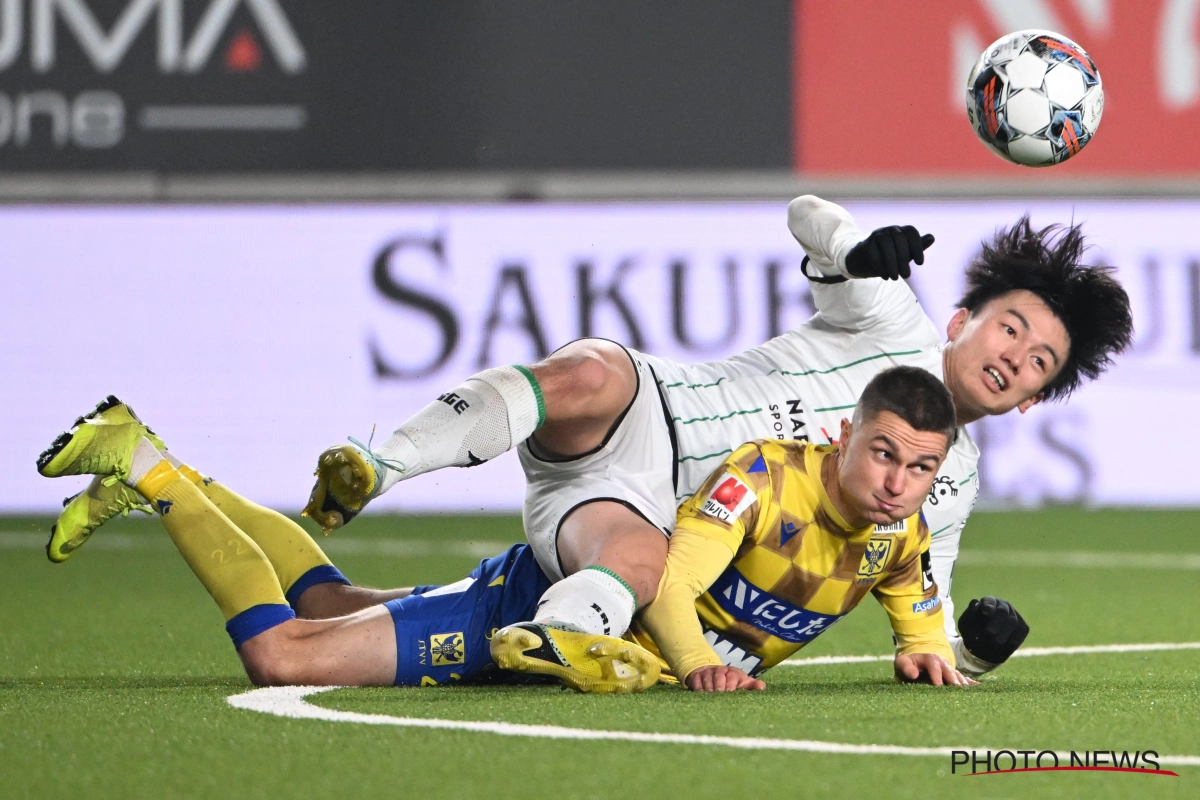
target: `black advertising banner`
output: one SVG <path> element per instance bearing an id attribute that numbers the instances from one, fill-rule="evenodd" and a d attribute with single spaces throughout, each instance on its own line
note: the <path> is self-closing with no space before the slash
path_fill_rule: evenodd
<path id="1" fill-rule="evenodd" d="M 472 169 L 777 168 L 791 165 L 790 3 L 785 0 L 740 4 L 711 0 L 647 3 L 626 0 L 568 3 L 540 0 L 497 2 L 348 2 L 269 0 L 0 0 L 0 170 L 158 170 L 171 172 Z"/>

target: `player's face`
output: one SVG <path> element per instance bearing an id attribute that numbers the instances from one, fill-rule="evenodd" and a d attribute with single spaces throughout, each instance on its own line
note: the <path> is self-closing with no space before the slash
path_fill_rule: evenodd
<path id="1" fill-rule="evenodd" d="M 837 481 L 842 509 L 849 523 L 862 528 L 866 523 L 887 524 L 907 518 L 918 511 L 929 492 L 948 447 L 947 437 L 944 433 L 917 430 L 893 413 L 885 411 L 855 427 L 843 419 Z"/>
<path id="2" fill-rule="evenodd" d="M 1026 290 L 1016 290 L 993 299 L 972 313 L 961 310 L 953 317 L 948 328 L 950 343 L 946 350 L 945 381 L 954 398 L 960 424 L 988 415 L 1004 414 L 1015 408 L 1026 411 L 1041 399 L 1043 389 L 1060 371 L 1067 356 L 1070 342 L 1066 329 L 1062 322 L 1038 296 Z"/>

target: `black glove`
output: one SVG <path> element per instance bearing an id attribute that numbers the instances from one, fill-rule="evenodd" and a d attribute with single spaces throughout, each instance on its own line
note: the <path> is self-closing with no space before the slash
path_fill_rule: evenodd
<path id="1" fill-rule="evenodd" d="M 995 597 L 986 597 L 981 600 L 973 599 L 959 618 L 958 625 L 964 644 L 971 654 L 987 662 L 998 665 L 1007 660 L 1023 643 L 1029 632 L 1029 626 L 1009 602 Z"/>
<path id="2" fill-rule="evenodd" d="M 923 265 L 923 252 L 933 244 L 936 238 L 931 234 L 920 235 L 914 226 L 891 226 L 874 230 L 868 237 L 857 245 L 845 257 L 847 271 L 856 278 L 878 277 L 892 280 L 909 277 L 911 273 L 909 262 L 912 261 L 919 265 Z"/>

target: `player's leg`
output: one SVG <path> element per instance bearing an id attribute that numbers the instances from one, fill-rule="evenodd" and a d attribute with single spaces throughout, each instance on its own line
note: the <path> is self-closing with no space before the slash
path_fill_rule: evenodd
<path id="1" fill-rule="evenodd" d="M 261 548 L 275 570 L 288 602 L 302 619 L 326 619 L 343 616 L 408 595 L 411 589 L 382 590 L 353 586 L 332 563 L 308 533 L 296 523 L 279 513 L 252 502 L 217 481 L 204 477 L 186 464 L 179 466 L 180 472 L 193 482 L 210 501 Z"/>
<path id="2" fill-rule="evenodd" d="M 627 350 L 616 343 L 601 339 L 582 339 L 568 344 L 531 369 L 542 388 L 546 408 L 545 421 L 531 438 L 538 451 L 550 457 L 572 458 L 594 450 L 603 442 L 618 419 L 633 399 L 639 381 Z"/>
<path id="3" fill-rule="evenodd" d="M 557 549 L 559 561 L 567 577 L 552 586 L 543 597 L 535 621 L 570 630 L 619 636 L 627 630 L 634 613 L 654 599 L 665 565 L 668 541 L 663 532 L 623 504 L 609 501 L 595 501 L 579 507 L 563 520 L 558 532 Z"/>
<path id="4" fill-rule="evenodd" d="M 263 550 L 275 570 L 289 602 L 302 618 L 322 619 L 342 616 L 409 594 L 409 589 L 377 590 L 351 586 L 303 529 L 278 513 L 254 504 L 213 480 L 206 478 L 172 454 L 164 442 L 147 427 L 144 432 L 157 450 Z M 151 511 L 144 498 L 125 483 L 97 475 L 84 491 L 66 499 L 63 510 L 52 529 L 46 552 L 52 561 L 58 563 L 72 556 L 102 524 L 118 514 L 138 510 Z M 111 395 L 76 424 L 88 421 L 103 425 L 142 424 L 131 408 Z"/>
<path id="5" fill-rule="evenodd" d="M 328 685 L 383 686 L 392 685 L 396 682 L 397 650 L 394 626 L 391 614 L 385 606 L 377 605 L 344 617 L 322 620 L 293 619 L 268 629 L 242 642 L 237 651 L 252 682 L 258 685 Z"/>
<path id="6" fill-rule="evenodd" d="M 296 620 L 272 566 L 263 551 L 162 455 L 142 424 L 131 415 L 104 415 L 95 411 L 57 439 L 38 459 L 38 470 L 45 476 L 94 474 L 131 487 L 149 502 L 182 556 L 218 606 L 226 621 L 226 629 L 255 682 L 333 682 L 363 684 L 391 683 L 396 671 L 395 638 L 386 609 L 366 610 L 353 617 L 320 622 Z"/>
<path id="7" fill-rule="evenodd" d="M 599 446 L 631 400 L 638 381 L 625 349 L 605 340 L 587 339 L 573 342 L 541 362 L 528 367 L 513 366 L 485 370 L 448 391 L 398 428 L 389 439 L 374 449 L 348 445 L 332 447 L 319 457 L 316 484 L 304 512 L 329 531 L 346 523 L 370 501 L 396 483 L 436 469 L 451 466 L 473 466 L 496 457 L 531 437 L 535 448 L 549 458 L 574 458 Z"/>
<path id="8" fill-rule="evenodd" d="M 676 509 L 674 479 L 676 453 L 670 416 L 663 402 L 651 363 L 641 354 L 630 350 L 624 356 L 635 369 L 636 387 L 634 395 L 598 447 L 581 458 L 557 461 L 546 459 L 529 443 L 519 450 L 528 481 L 524 518 L 526 533 L 543 569 L 558 581 L 542 598 L 536 622 L 578 632 L 619 636 L 625 632 L 637 608 L 654 599 L 665 563 L 667 534 L 673 528 Z"/>

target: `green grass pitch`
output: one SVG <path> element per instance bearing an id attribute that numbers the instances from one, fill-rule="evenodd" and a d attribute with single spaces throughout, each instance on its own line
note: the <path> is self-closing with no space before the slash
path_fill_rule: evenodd
<path id="1" fill-rule="evenodd" d="M 1200 797 L 1200 766 L 1171 766 L 1180 776 L 1064 772 L 966 777 L 950 774 L 949 758 L 823 754 L 678 744 L 532 739 L 473 732 L 286 719 L 229 707 L 226 698 L 249 689 L 215 607 L 152 519 L 114 522 L 67 564 L 52 566 L 27 534 L 47 530 L 48 520 L 5 518 L 0 530 L 0 797 L 259 797 L 557 798 L 625 797 L 694 798 L 1037 798 Z M 938 747 L 1153 750 L 1162 755 L 1200 755 L 1200 650 L 1016 658 L 970 691 L 896 685 L 886 662 L 779 668 L 767 675 L 767 693 L 703 697 L 663 685 L 633 698 L 584 696 L 550 687 L 335 690 L 309 699 L 315 706 L 395 716 L 542 724 L 580 728 Z M 970 562 L 958 568 L 953 592 L 959 602 L 991 592 L 1010 599 L 1028 617 L 1035 647 L 1200 640 L 1199 512 L 1063 510 L 975 514 L 963 542 Z M 357 583 L 388 586 L 456 581 L 477 563 L 465 541 L 514 542 L 521 536 L 518 519 L 366 517 L 329 539 L 332 558 Z M 882 655 L 891 649 L 885 615 L 871 599 L 801 655 Z M 1179 563 L 1061 566 L 1047 556 L 1057 551 L 1180 556 Z M 1042 557 L 1016 564 L 1010 551 L 1040 551 Z M 987 566 L 987 552 L 1006 551 L 1002 566 Z"/>

